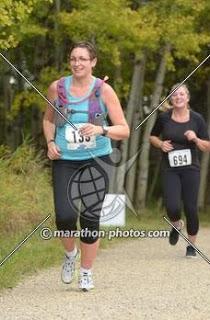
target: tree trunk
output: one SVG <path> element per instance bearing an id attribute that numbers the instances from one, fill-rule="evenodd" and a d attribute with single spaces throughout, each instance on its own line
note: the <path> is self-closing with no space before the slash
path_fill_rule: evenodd
<path id="1" fill-rule="evenodd" d="M 157 112 L 156 112 L 147 120 L 143 136 L 141 152 L 139 160 L 138 188 L 137 199 L 137 207 L 140 209 L 144 209 L 146 204 L 146 195 L 148 182 L 149 164 L 149 157 L 150 147 L 149 138 L 151 130 L 156 120 L 157 116 Z M 166 71 L 167 57 L 169 53 L 171 48 L 169 44 L 166 44 L 164 48 L 160 63 L 155 82 L 155 86 L 154 91 L 152 97 L 151 106 L 151 110 L 158 105 L 161 97 L 163 83 L 165 76 Z"/>
<path id="2" fill-rule="evenodd" d="M 3 139 L 3 143 L 9 145 L 13 150 L 14 146 L 13 135 L 13 131 L 11 121 L 9 122 L 7 119 L 7 115 L 10 111 L 11 110 L 11 106 L 13 95 L 12 89 L 10 84 L 10 80 L 11 74 L 10 69 L 7 65 L 4 67 L 3 82 L 3 109 L 4 125 L 3 123 L 4 132 L 2 132 L 4 138 Z"/>
<path id="3" fill-rule="evenodd" d="M 160 171 L 161 165 L 161 157 L 160 157 L 157 159 L 156 166 L 152 175 L 152 181 L 150 187 L 148 191 L 148 194 L 147 199 L 149 203 L 152 199 L 154 192 L 158 179 Z"/>
<path id="4" fill-rule="evenodd" d="M 115 140 L 113 140 L 112 143 L 113 151 L 112 158 L 113 162 L 117 165 L 113 165 L 111 179 L 110 177 L 109 186 L 109 193 L 118 193 L 117 177 L 118 171 L 118 166 L 121 161 L 122 160 L 117 157 L 121 154 L 119 150 L 119 153 L 118 151 L 120 148 L 120 142 Z M 119 66 L 116 66 L 114 78 L 114 87 L 116 92 L 118 92 L 118 88 L 119 89 L 119 91 L 123 81 L 122 78 L 121 69 L 121 65 L 117 65 Z"/>
<path id="5" fill-rule="evenodd" d="M 199 209 L 203 209 L 205 205 L 205 195 L 207 184 L 208 179 L 209 161 L 210 155 L 209 157 L 209 152 L 204 152 L 206 153 L 203 153 L 201 161 L 201 178 L 199 191 L 198 202 Z M 207 82 L 207 120 L 208 132 L 210 136 L 210 77 L 209 80 Z"/>
<path id="6" fill-rule="evenodd" d="M 8 142 L 7 129 L 8 123 L 7 125 L 7 120 L 6 116 L 7 112 L 10 108 L 10 96 L 11 94 L 9 82 L 9 73 L 8 75 L 5 71 L 2 76 L 3 82 L 3 103 L 1 113 L 2 113 L 1 118 L 2 118 L 1 127 L 1 143 L 6 143 Z"/>
<path id="7" fill-rule="evenodd" d="M 140 80 L 141 68 L 141 64 L 139 59 L 136 59 L 134 66 L 133 74 L 132 78 L 130 94 L 128 103 L 126 111 L 126 119 L 128 124 L 131 129 L 132 126 L 133 118 L 136 107 L 139 103 L 139 92 Z M 128 145 L 129 141 L 128 140 L 124 140 L 121 144 L 121 154 L 122 156 L 120 169 L 117 170 L 116 181 L 118 192 L 122 192 L 124 184 L 125 177 L 126 171 L 126 163 L 128 155 Z"/>
<path id="8" fill-rule="evenodd" d="M 143 96 L 144 80 L 145 74 L 146 58 L 146 54 L 144 54 L 141 60 L 141 61 L 140 65 L 138 69 L 139 73 L 139 89 L 138 87 L 139 93 L 138 92 L 139 96 L 138 98 L 139 102 L 140 103 L 136 104 L 136 107 L 133 118 L 133 124 L 131 130 L 131 134 L 129 150 L 129 157 L 127 158 L 132 159 L 139 152 L 140 146 L 140 142 L 141 130 L 135 130 L 135 129 L 143 118 L 143 113 L 142 106 Z M 135 194 L 135 189 L 137 173 L 137 159 L 136 159 L 130 169 L 130 171 L 127 165 L 127 172 L 129 172 L 126 178 L 126 191 L 131 201 L 133 201 Z"/>
<path id="9" fill-rule="evenodd" d="M 55 32 L 55 65 L 57 70 L 59 71 L 63 62 L 63 46 L 60 40 L 59 34 L 60 34 L 59 30 L 58 17 L 59 12 L 60 14 L 61 8 L 61 1 L 59 0 L 55 0 L 55 5 L 56 17 L 54 26 Z"/>

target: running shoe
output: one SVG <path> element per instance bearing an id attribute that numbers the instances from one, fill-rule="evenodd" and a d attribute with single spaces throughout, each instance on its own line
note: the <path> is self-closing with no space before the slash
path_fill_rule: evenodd
<path id="1" fill-rule="evenodd" d="M 170 232 L 169 239 L 169 243 L 172 245 L 176 245 L 176 243 L 177 243 L 179 239 L 179 235 L 178 231 L 174 228 L 172 228 Z M 184 221 L 182 220 L 180 220 L 180 224 L 179 228 L 177 228 L 179 231 L 183 229 L 184 225 Z"/>
<path id="2" fill-rule="evenodd" d="M 187 245 L 186 252 L 186 257 L 189 258 L 195 258 L 196 256 L 196 251 L 190 244 L 188 247 Z"/>
<path id="3" fill-rule="evenodd" d="M 78 249 L 77 252 L 75 256 L 71 257 L 68 257 L 66 254 L 65 257 L 64 262 L 62 268 L 61 277 L 62 281 L 66 284 L 70 284 L 72 282 L 75 271 L 75 265 L 76 259 L 79 253 Z"/>
<path id="4" fill-rule="evenodd" d="M 87 273 L 85 272 L 80 274 L 79 285 L 79 289 L 80 289 L 85 292 L 86 292 L 94 288 L 94 286 L 91 272 Z"/>

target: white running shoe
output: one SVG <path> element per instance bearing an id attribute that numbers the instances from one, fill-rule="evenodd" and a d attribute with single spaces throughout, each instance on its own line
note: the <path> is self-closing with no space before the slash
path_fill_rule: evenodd
<path id="1" fill-rule="evenodd" d="M 84 273 L 80 273 L 79 285 L 79 289 L 80 289 L 85 292 L 90 290 L 94 288 L 94 286 L 91 272 L 87 273 L 83 272 Z"/>
<path id="2" fill-rule="evenodd" d="M 61 276 L 62 281 L 66 284 L 70 284 L 72 282 L 75 270 L 75 265 L 76 259 L 79 253 L 78 249 L 77 252 L 75 256 L 71 257 L 69 257 L 65 255 L 65 258 L 62 269 Z"/>

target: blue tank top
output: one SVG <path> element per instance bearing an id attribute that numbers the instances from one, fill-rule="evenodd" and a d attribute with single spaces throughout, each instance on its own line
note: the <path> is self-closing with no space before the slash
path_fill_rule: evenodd
<path id="1" fill-rule="evenodd" d="M 55 142 L 59 147 L 61 151 L 61 159 L 66 160 L 85 160 L 93 158 L 110 154 L 112 151 L 111 140 L 107 137 L 99 135 L 91 137 L 83 137 L 79 135 L 78 130 L 74 130 L 67 122 L 61 127 L 56 127 L 56 133 Z M 88 96 L 93 89 L 97 78 L 94 77 L 88 92 L 87 92 L 85 96 L 79 97 L 75 97 L 70 94 L 70 90 L 72 83 L 72 75 L 65 78 L 64 86 L 69 103 L 66 108 L 73 109 L 80 112 L 70 113 L 68 115 L 69 120 L 78 128 L 89 122 L 88 121 L 88 99 L 84 100 L 85 97 Z M 101 98 L 99 97 L 101 108 L 104 113 L 107 113 L 107 109 L 103 102 Z M 73 102 L 77 102 L 77 104 L 71 104 L 71 100 Z M 106 121 L 104 121 L 104 125 L 107 125 Z M 78 102 L 82 99 L 81 103 Z"/>

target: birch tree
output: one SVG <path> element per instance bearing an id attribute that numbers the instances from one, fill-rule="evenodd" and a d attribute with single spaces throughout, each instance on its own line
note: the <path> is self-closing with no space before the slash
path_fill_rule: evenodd
<path id="1" fill-rule="evenodd" d="M 201 178 L 199 192 L 198 201 L 198 205 L 200 209 L 204 209 L 205 203 L 205 196 L 208 179 L 209 165 L 210 156 L 209 152 L 206 152 L 202 154 L 201 167 Z M 210 77 L 207 81 L 207 86 L 206 84 L 207 90 L 207 104 L 206 102 L 207 108 L 207 120 L 206 118 L 207 123 L 208 131 L 210 137 Z"/>
<path id="2" fill-rule="evenodd" d="M 138 208 L 141 209 L 145 207 L 146 203 L 146 196 L 148 180 L 149 168 L 149 155 L 150 147 L 149 138 L 151 130 L 155 122 L 157 117 L 157 113 L 154 113 L 147 121 L 145 127 L 141 147 L 141 151 L 139 159 L 139 168 L 138 181 L 137 204 Z M 159 67 L 157 73 L 152 97 L 150 110 L 153 110 L 155 106 L 157 106 L 160 100 L 162 92 L 164 79 L 166 72 L 167 58 L 169 54 L 171 49 L 171 45 L 167 43 L 163 49 L 163 51 Z"/>
<path id="3" fill-rule="evenodd" d="M 139 151 L 140 148 L 141 150 L 140 144 L 141 130 L 137 130 L 137 132 L 135 129 L 143 118 L 143 107 L 142 103 L 143 99 L 143 93 L 145 73 L 146 61 L 146 53 L 144 53 L 139 63 L 138 72 L 139 73 L 138 80 L 138 86 L 135 86 L 137 91 L 136 95 L 137 99 L 136 98 L 136 103 L 134 106 L 134 111 L 131 126 L 130 125 L 131 131 L 131 136 L 129 145 L 128 160 L 135 156 Z M 137 177 L 137 161 L 135 161 L 132 166 L 127 173 L 128 173 L 126 179 L 126 191 L 130 198 L 130 200 L 134 200 L 135 193 L 135 189 Z"/>

